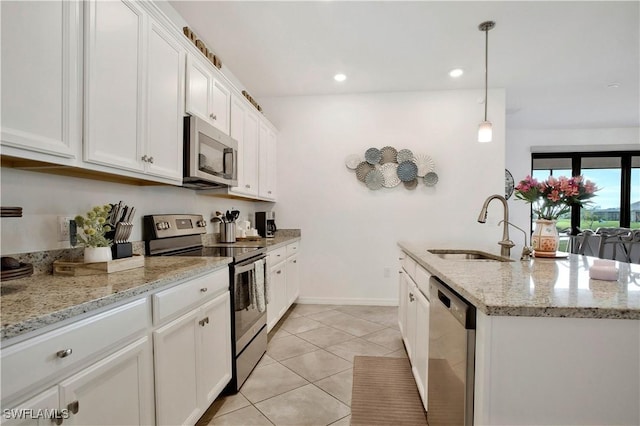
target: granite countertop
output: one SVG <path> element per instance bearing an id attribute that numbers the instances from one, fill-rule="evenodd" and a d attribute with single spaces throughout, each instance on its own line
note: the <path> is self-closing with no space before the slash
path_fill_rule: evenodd
<path id="1" fill-rule="evenodd" d="M 113 304 L 173 284 L 179 280 L 186 279 L 227 266 L 233 259 L 226 257 L 188 257 L 171 256 L 167 257 L 146 257 L 144 267 L 108 274 L 82 276 L 78 277 L 42 274 L 11 281 L 2 282 L 0 300 L 1 318 L 0 341 L 12 338 L 108 305 Z"/>
<path id="2" fill-rule="evenodd" d="M 640 319 L 640 265 L 616 262 L 619 272 L 618 281 L 606 281 L 590 279 L 589 270 L 596 258 L 571 254 L 566 258 L 552 259 L 534 258 L 529 261 L 502 262 L 445 260 L 426 250 L 439 248 L 429 244 L 400 242 L 398 246 L 420 265 L 436 276 L 487 315 L 502 316 L 562 317 L 587 318 Z"/>
<path id="3" fill-rule="evenodd" d="M 269 251 L 274 250 L 300 240 L 302 238 L 298 235 L 292 234 L 278 235 L 278 232 L 274 238 L 261 238 L 258 240 L 249 240 L 237 241 L 234 243 L 208 242 L 204 244 L 209 247 L 261 247 L 265 248 Z"/>

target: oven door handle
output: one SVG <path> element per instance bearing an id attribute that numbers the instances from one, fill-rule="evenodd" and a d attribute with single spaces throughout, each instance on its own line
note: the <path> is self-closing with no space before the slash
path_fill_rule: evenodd
<path id="1" fill-rule="evenodd" d="M 235 274 L 236 276 L 246 272 L 251 271 L 255 269 L 254 262 L 255 264 L 256 260 L 265 259 L 266 257 L 267 256 L 263 256 L 263 257 L 253 260 L 249 264 L 241 266 L 236 266 L 235 269 Z"/>

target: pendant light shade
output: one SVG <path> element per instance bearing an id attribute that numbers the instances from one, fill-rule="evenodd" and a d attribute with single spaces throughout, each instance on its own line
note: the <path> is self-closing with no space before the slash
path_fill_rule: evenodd
<path id="1" fill-rule="evenodd" d="M 492 123 L 487 118 L 488 92 L 488 31 L 495 27 L 495 21 L 485 21 L 478 26 L 479 30 L 485 32 L 485 87 L 484 110 L 484 121 L 480 123 L 478 130 L 478 142 L 492 142 Z"/>
<path id="2" fill-rule="evenodd" d="M 480 123 L 478 130 L 478 142 L 484 143 L 487 142 L 491 142 L 492 140 L 492 123 L 489 121 L 484 121 Z"/>

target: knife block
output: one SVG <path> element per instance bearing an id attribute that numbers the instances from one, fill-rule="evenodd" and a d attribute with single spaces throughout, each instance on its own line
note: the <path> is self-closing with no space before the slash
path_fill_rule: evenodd
<path id="1" fill-rule="evenodd" d="M 113 260 L 125 258 L 132 257 L 132 242 L 127 242 L 125 243 L 116 243 L 111 246 L 112 256 Z"/>

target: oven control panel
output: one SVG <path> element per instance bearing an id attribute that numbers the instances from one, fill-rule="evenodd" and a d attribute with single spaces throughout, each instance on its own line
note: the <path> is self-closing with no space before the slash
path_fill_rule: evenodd
<path id="1" fill-rule="evenodd" d="M 149 240 L 173 237 L 202 234 L 206 233 L 206 222 L 202 215 L 176 214 L 168 215 L 154 215 L 144 216 L 144 227 L 145 234 L 144 239 Z"/>

